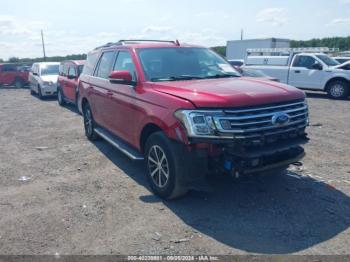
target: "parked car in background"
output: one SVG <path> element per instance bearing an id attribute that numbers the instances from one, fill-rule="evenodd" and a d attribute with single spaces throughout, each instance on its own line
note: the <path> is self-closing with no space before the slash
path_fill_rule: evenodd
<path id="1" fill-rule="evenodd" d="M 235 68 L 242 76 L 249 77 L 259 78 L 259 79 L 272 81 L 279 82 L 279 79 L 275 78 L 276 77 L 271 77 L 262 72 L 263 71 L 251 69 L 239 67 L 235 67 Z"/>
<path id="2" fill-rule="evenodd" d="M 147 167 L 147 176 L 152 190 L 162 198 L 175 198 L 184 194 L 202 180 L 209 171 L 222 170 L 235 177 L 245 174 L 255 174 L 263 172 L 279 173 L 293 163 L 300 160 L 305 154 L 301 145 L 308 141 L 305 129 L 308 123 L 308 109 L 304 92 L 293 87 L 279 83 L 244 78 L 224 59 L 208 48 L 181 44 L 177 41 L 123 40 L 116 43 L 109 43 L 90 52 L 79 81 L 79 107 L 83 113 L 85 133 L 89 141 L 101 137 L 133 160 L 145 160 Z"/>
<path id="3" fill-rule="evenodd" d="M 29 75 L 30 89 L 31 94 L 37 93 L 40 99 L 46 96 L 53 96 L 57 94 L 57 82 L 59 71 L 59 62 L 42 62 L 38 63 L 33 63 L 31 71 Z"/>
<path id="4" fill-rule="evenodd" d="M 241 67 L 244 63 L 244 60 L 238 59 L 234 60 L 228 60 L 229 63 L 233 66 Z"/>
<path id="5" fill-rule="evenodd" d="M 337 61 L 341 64 L 345 63 L 346 62 L 350 61 L 350 56 L 348 57 L 332 57 L 333 59 Z"/>
<path id="6" fill-rule="evenodd" d="M 347 97 L 350 93 L 350 71 L 339 69 L 339 63 L 324 53 L 318 53 L 314 50 L 324 50 L 321 48 L 305 48 L 305 50 L 299 48 L 297 49 L 280 49 L 248 49 L 248 55 L 243 68 L 247 68 L 259 70 L 269 75 L 278 79 L 282 82 L 303 89 L 323 91 L 327 92 L 329 96 L 334 99 L 339 99 Z"/>
<path id="7" fill-rule="evenodd" d="M 0 86 L 3 85 L 10 85 L 14 86 L 18 88 L 22 88 L 28 84 L 29 71 L 22 68 L 22 66 L 18 64 L 4 63 L 5 64 L 0 64 Z"/>
<path id="8" fill-rule="evenodd" d="M 59 69 L 59 73 L 57 85 L 57 96 L 58 102 L 62 107 L 66 103 L 70 103 L 77 104 L 79 94 L 78 83 L 78 79 L 82 71 L 84 64 L 85 60 L 67 60 L 69 61 L 64 61 L 60 63 Z"/>

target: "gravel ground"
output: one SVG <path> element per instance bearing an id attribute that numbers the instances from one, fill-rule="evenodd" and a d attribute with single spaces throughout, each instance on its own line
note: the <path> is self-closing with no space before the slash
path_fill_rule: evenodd
<path id="1" fill-rule="evenodd" d="M 143 163 L 131 161 L 104 141 L 92 143 L 85 139 L 81 118 L 72 107 L 60 108 L 55 100 L 49 99 L 42 101 L 30 95 L 28 90 L 0 89 L 0 254 L 190 254 L 194 255 L 211 254 L 350 254 L 350 150 L 350 102 L 329 100 L 324 95 L 308 94 L 311 113 L 311 125 L 308 129 L 311 141 L 306 147 L 307 154 L 303 168 L 292 168 L 288 174 L 271 177 L 254 177 L 235 182 L 224 176 L 210 180 L 214 192 L 192 192 L 185 197 L 175 201 L 163 201 L 151 194 L 146 181 Z M 19 181 L 24 176 L 31 179 L 27 181 Z"/>

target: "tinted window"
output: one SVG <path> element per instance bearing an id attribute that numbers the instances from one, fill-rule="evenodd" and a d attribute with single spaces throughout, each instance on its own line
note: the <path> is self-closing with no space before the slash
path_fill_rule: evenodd
<path id="1" fill-rule="evenodd" d="M 8 64 L 4 64 L 2 70 L 4 72 L 13 72 L 17 71 L 17 67 L 16 65 Z"/>
<path id="2" fill-rule="evenodd" d="M 113 52 L 106 52 L 102 54 L 97 71 L 95 74 L 95 76 L 107 79 L 109 76 L 110 75 L 113 62 L 115 53 Z"/>
<path id="3" fill-rule="evenodd" d="M 79 65 L 78 68 L 78 75 L 79 77 L 82 72 L 84 67 L 84 65 Z"/>
<path id="4" fill-rule="evenodd" d="M 119 52 L 116 62 L 114 66 L 113 71 L 125 71 L 123 70 L 129 71 L 133 78 L 133 81 L 136 81 L 136 72 L 135 67 L 130 54 L 127 52 Z"/>
<path id="5" fill-rule="evenodd" d="M 97 61 L 99 53 L 97 52 L 93 52 L 95 53 L 88 53 L 86 63 L 83 69 L 83 73 L 89 75 L 93 75 L 95 65 Z"/>
<path id="6" fill-rule="evenodd" d="M 316 61 L 313 57 L 309 56 L 297 56 L 294 62 L 293 66 L 295 67 L 299 67 L 312 68 Z"/>
<path id="7" fill-rule="evenodd" d="M 74 66 L 70 66 L 69 69 L 68 75 L 71 76 L 76 76 L 75 66 L 74 68 Z"/>

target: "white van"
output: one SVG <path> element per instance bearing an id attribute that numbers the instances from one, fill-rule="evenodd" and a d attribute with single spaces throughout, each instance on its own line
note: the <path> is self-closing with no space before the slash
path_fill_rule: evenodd
<path id="1" fill-rule="evenodd" d="M 40 98 L 47 96 L 53 96 L 57 95 L 57 81 L 59 72 L 59 68 L 60 62 L 42 62 L 40 63 L 34 63 L 32 67 L 31 71 L 29 75 L 30 89 L 31 94 L 37 93 Z"/>

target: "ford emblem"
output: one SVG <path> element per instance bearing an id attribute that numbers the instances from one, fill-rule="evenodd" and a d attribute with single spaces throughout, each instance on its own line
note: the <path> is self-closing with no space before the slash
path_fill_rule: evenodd
<path id="1" fill-rule="evenodd" d="M 288 123 L 290 119 L 289 115 L 285 113 L 281 112 L 279 113 L 275 113 L 277 114 L 273 115 L 272 120 L 272 124 L 276 126 L 282 126 Z"/>

